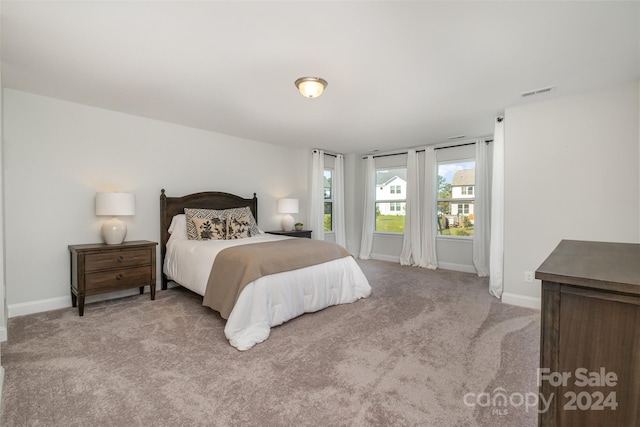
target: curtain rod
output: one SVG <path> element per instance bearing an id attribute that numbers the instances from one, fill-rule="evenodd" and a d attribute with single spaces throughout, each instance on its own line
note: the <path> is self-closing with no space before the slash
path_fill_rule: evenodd
<path id="1" fill-rule="evenodd" d="M 337 157 L 337 154 L 326 152 L 322 153 L 325 155 L 327 155 L 333 157 Z M 317 149 L 313 149 L 314 154 L 315 152 L 319 152 L 319 150 Z"/>
<path id="2" fill-rule="evenodd" d="M 434 147 L 434 150 L 453 148 L 471 145 L 475 145 L 477 143 L 475 142 L 468 142 L 470 143 L 465 143 L 461 144 L 444 146 L 440 147 Z M 400 155 L 407 154 L 406 150 L 404 152 L 376 155 L 372 155 L 373 158 L 389 157 L 390 156 Z M 494 141 L 492 140 L 494 139 L 488 139 L 483 141 L 487 144 Z M 426 151 L 423 149 L 419 150 L 416 150 L 416 153 Z M 365 159 L 370 156 L 363 156 L 363 159 Z"/>

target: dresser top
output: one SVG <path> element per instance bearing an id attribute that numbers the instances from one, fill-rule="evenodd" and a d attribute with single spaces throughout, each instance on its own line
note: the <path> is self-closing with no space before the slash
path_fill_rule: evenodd
<path id="1" fill-rule="evenodd" d="M 554 250 L 536 271 L 535 277 L 542 280 L 600 289 L 640 295 L 640 244 L 562 240 Z"/>
<path id="2" fill-rule="evenodd" d="M 136 241 L 126 241 L 120 244 L 115 244 L 111 245 L 103 243 L 82 244 L 70 245 L 68 246 L 70 251 L 88 251 L 93 250 L 116 249 L 128 249 L 137 247 L 154 246 L 158 244 L 156 242 L 141 240 Z"/>

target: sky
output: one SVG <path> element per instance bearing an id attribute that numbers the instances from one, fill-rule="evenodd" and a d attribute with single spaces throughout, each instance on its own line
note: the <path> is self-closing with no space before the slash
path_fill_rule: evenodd
<path id="1" fill-rule="evenodd" d="M 469 161 L 467 162 L 441 163 L 438 168 L 438 175 L 444 176 L 447 183 L 451 183 L 454 175 L 456 171 L 460 170 L 469 169 L 475 169 L 475 161 Z"/>

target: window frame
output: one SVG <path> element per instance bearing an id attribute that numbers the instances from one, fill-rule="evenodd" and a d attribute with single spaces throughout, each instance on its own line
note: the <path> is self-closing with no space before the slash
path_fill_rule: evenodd
<path id="1" fill-rule="evenodd" d="M 406 217 L 406 192 L 403 194 L 401 185 L 391 185 L 389 188 L 389 194 L 398 195 L 404 195 L 404 199 L 377 199 L 377 191 L 376 193 L 376 197 L 374 201 L 374 225 L 373 234 L 379 234 L 392 235 L 394 236 L 403 235 L 406 222 L 401 231 L 385 231 L 377 230 L 377 217 L 376 212 L 379 203 L 389 203 L 390 206 L 390 211 L 398 212 L 395 208 L 399 207 L 399 211 L 402 211 L 402 204 L 404 204 L 404 215 L 396 215 Z M 377 175 L 379 171 L 400 170 L 405 170 L 405 174 L 407 169 L 406 165 L 402 166 L 394 166 L 382 167 L 376 166 L 376 189 L 378 188 L 377 179 Z M 391 208 L 392 205 L 394 209 Z"/>
<path id="2" fill-rule="evenodd" d="M 468 193 L 469 187 L 473 187 L 472 194 L 466 194 L 461 189 L 461 195 L 468 196 L 463 198 L 458 197 L 454 198 L 453 195 L 453 185 L 451 189 L 451 198 L 441 198 L 439 188 L 436 188 L 437 199 L 435 209 L 436 219 L 435 230 L 437 239 L 448 239 L 455 240 L 459 239 L 464 240 L 473 240 L 475 234 L 470 236 L 449 235 L 441 234 L 439 232 L 438 223 L 439 219 L 438 215 L 440 204 L 448 202 L 450 207 L 454 205 L 462 206 L 463 213 L 464 217 L 469 215 L 470 207 L 471 204 L 475 205 L 475 188 L 476 184 L 475 181 L 473 186 L 462 186 L 462 189 L 466 189 Z M 473 162 L 474 164 L 474 172 L 476 169 L 476 158 L 467 156 L 459 158 L 436 161 L 437 176 L 439 176 L 440 166 L 446 164 L 453 164 Z M 464 214 L 464 210 L 465 205 L 468 213 Z M 436 185 L 439 185 L 439 179 Z"/>
<path id="3" fill-rule="evenodd" d="M 328 198 L 326 197 L 326 193 L 323 185 L 323 219 L 326 214 L 326 204 L 329 203 L 331 204 L 330 220 L 330 229 L 328 230 L 324 229 L 324 233 L 334 233 L 333 225 L 334 211 L 334 202 L 333 198 L 334 192 L 334 168 L 325 166 L 323 170 L 323 177 L 326 172 L 330 172 L 330 197 Z"/>

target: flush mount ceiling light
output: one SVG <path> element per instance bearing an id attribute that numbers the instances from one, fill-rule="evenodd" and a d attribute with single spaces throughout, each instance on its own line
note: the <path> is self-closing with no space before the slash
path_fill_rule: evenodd
<path id="1" fill-rule="evenodd" d="M 303 77 L 296 80 L 295 83 L 296 86 L 302 95 L 308 98 L 315 98 L 321 95 L 328 84 L 326 80 L 316 77 Z"/>

